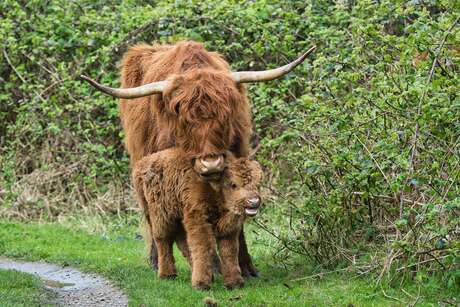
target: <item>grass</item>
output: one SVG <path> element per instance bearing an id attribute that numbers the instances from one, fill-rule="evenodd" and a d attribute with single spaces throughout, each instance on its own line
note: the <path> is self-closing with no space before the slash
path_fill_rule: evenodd
<path id="1" fill-rule="evenodd" d="M 52 298 L 52 294 L 44 289 L 41 281 L 37 278 L 31 275 L 11 270 L 0 270 L 0 305 L 5 307 L 34 306 L 48 306 Z"/>
<path id="2" fill-rule="evenodd" d="M 9 257 L 31 260 L 45 260 L 50 262 L 74 266 L 83 270 L 100 273 L 125 291 L 129 298 L 130 306 L 203 306 L 203 299 L 209 297 L 218 302 L 219 306 L 347 306 L 394 306 L 405 305 L 416 302 L 425 306 L 436 305 L 438 301 L 456 295 L 441 289 L 435 281 L 422 284 L 408 283 L 392 288 L 387 286 L 383 289 L 375 286 L 369 278 L 353 278 L 348 274 L 330 274 L 319 280 L 310 279 L 295 281 L 293 279 L 308 275 L 312 268 L 304 265 L 285 268 L 275 263 L 270 255 L 273 251 L 255 241 L 250 242 L 255 260 L 262 273 L 261 277 L 249 279 L 244 288 L 230 291 L 224 289 L 220 276 L 209 292 L 196 291 L 190 287 L 190 271 L 181 256 L 176 256 L 179 276 L 174 280 L 159 280 L 150 269 L 145 261 L 143 241 L 135 239 L 137 229 L 133 220 L 110 222 L 96 230 L 82 222 L 67 223 L 63 225 L 56 223 L 43 224 L 33 223 L 24 224 L 0 220 L 0 254 Z M 18 273 L 18 287 L 9 291 L 20 300 L 30 292 L 33 300 L 40 286 L 35 280 Z M 0 285 L 6 285 L 4 273 L 0 277 Z"/>

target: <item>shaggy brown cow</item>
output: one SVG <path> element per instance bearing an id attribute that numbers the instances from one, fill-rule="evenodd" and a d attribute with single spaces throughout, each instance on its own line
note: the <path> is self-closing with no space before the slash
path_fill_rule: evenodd
<path id="1" fill-rule="evenodd" d="M 106 87 L 84 76 L 81 77 L 103 92 L 120 98 L 121 118 L 126 138 L 125 143 L 131 159 L 131 165 L 146 155 L 175 146 L 182 147 L 194 165 L 197 172 L 211 180 L 223 170 L 224 152 L 229 150 L 239 157 L 247 157 L 249 150 L 249 141 L 252 131 L 250 107 L 242 83 L 273 80 L 282 76 L 304 61 L 307 56 L 315 47 L 290 64 L 272 70 L 249 72 L 231 72 L 229 65 L 219 54 L 207 51 L 201 44 L 194 42 L 180 42 L 173 45 L 159 45 L 151 46 L 143 44 L 130 48 L 123 58 L 121 73 L 122 88 L 118 89 Z M 243 231 L 240 232 L 240 266 L 245 275 L 257 275 L 248 252 Z M 157 267 L 156 246 L 152 245 L 151 260 L 153 267 Z"/>
<path id="2" fill-rule="evenodd" d="M 211 182 L 204 180 L 194 171 L 191 161 L 181 148 L 172 148 L 149 155 L 137 162 L 133 172 L 133 181 L 136 194 L 147 221 L 150 223 L 150 234 L 154 240 L 158 249 L 159 268 L 158 273 L 160 278 L 176 277 L 173 253 L 173 244 L 178 236 L 182 237 L 184 228 L 191 255 L 187 254 L 192 267 L 192 286 L 201 289 L 209 289 L 212 279 L 212 260 L 215 255 L 215 235 L 221 259 L 221 268 L 226 288 L 233 288 L 244 284 L 238 262 L 238 237 L 246 216 L 255 216 L 260 205 L 259 186 L 262 176 L 261 168 L 257 162 L 246 158 L 234 158 L 230 152 L 227 156 L 227 165 L 220 180 Z"/>

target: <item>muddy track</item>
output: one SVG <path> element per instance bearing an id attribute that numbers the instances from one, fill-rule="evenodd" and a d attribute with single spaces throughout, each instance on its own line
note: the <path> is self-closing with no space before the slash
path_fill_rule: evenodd
<path id="1" fill-rule="evenodd" d="M 44 281 L 45 287 L 56 294 L 56 304 L 62 306 L 128 306 L 128 299 L 120 290 L 113 286 L 105 279 L 97 275 L 93 274 L 84 273 L 74 268 L 68 267 L 63 267 L 43 262 L 24 262 L 0 257 L 0 269 L 13 269 L 22 272 L 32 274 L 40 278 Z"/>

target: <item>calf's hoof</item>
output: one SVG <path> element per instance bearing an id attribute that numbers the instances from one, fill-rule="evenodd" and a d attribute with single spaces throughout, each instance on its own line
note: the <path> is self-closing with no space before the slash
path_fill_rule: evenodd
<path id="1" fill-rule="evenodd" d="M 165 265 L 161 266 L 158 272 L 158 274 L 159 278 L 164 279 L 173 279 L 178 276 L 177 275 L 176 267 L 173 265 Z"/>
<path id="2" fill-rule="evenodd" d="M 227 280 L 229 281 L 224 281 L 224 286 L 227 288 L 225 289 L 231 290 L 237 288 L 242 288 L 244 285 L 244 280 L 241 276 L 237 276 L 239 277 L 232 279 Z"/>
<path id="3" fill-rule="evenodd" d="M 194 288 L 198 290 L 203 290 L 205 291 L 210 290 L 210 283 L 203 281 L 192 282 L 193 289 Z"/>
<path id="4" fill-rule="evenodd" d="M 178 276 L 177 275 L 176 273 L 171 273 L 167 274 L 159 274 L 159 278 L 164 279 L 174 279 Z"/>

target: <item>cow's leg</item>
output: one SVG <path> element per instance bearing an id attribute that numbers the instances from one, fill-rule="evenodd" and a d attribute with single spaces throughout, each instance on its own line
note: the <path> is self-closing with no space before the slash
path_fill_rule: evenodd
<path id="1" fill-rule="evenodd" d="M 154 240 L 156 244 L 158 253 L 158 276 L 161 278 L 173 278 L 177 276 L 177 275 L 173 253 L 173 241 L 170 237 L 164 238 L 155 237 Z"/>
<path id="2" fill-rule="evenodd" d="M 159 270 L 158 269 L 158 253 L 156 245 L 154 240 L 152 240 L 150 244 L 149 253 L 149 261 L 151 268 L 155 271 Z"/>
<path id="3" fill-rule="evenodd" d="M 192 286 L 198 289 L 206 290 L 210 289 L 213 276 L 212 269 L 212 261 L 215 251 L 216 243 L 212 225 L 207 222 L 203 213 L 194 210 L 184 215 L 183 221 L 187 240 L 191 254 L 192 262 Z"/>
<path id="4" fill-rule="evenodd" d="M 258 276 L 258 272 L 252 261 L 251 257 L 249 254 L 244 234 L 244 232 L 243 225 L 239 236 L 239 254 L 238 256 L 239 264 L 243 276 L 247 277 L 251 276 L 256 277 Z"/>
<path id="5" fill-rule="evenodd" d="M 221 267 L 224 280 L 224 284 L 228 289 L 232 289 L 238 287 L 242 287 L 244 284 L 244 280 L 242 277 L 241 272 L 238 261 L 238 246 L 239 236 L 235 232 L 235 234 L 228 236 L 223 237 L 218 239 L 218 245 L 220 257 L 222 265 Z"/>

